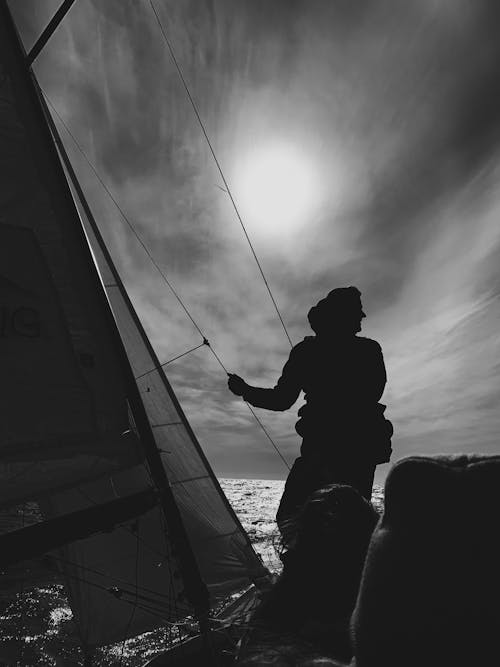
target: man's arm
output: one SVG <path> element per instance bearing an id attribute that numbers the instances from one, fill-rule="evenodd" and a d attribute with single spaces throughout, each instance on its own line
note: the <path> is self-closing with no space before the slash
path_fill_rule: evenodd
<path id="1" fill-rule="evenodd" d="M 243 399 L 255 407 L 263 408 L 278 411 L 283 411 L 291 407 L 295 402 L 300 394 L 301 388 L 299 360 L 299 355 L 294 347 L 291 352 L 290 356 L 283 369 L 281 376 L 274 388 L 262 388 L 249 385 L 243 379 L 236 375 L 230 375 L 228 383 L 229 389 L 234 393 L 243 397 Z"/>

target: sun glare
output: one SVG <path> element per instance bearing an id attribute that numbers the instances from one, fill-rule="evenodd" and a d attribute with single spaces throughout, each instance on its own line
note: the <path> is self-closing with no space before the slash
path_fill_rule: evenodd
<path id="1" fill-rule="evenodd" d="M 235 194 L 244 222 L 248 224 L 249 230 L 267 238 L 282 239 L 294 233 L 307 222 L 317 203 L 317 183 L 312 166 L 307 159 L 291 146 L 281 145 L 256 150 L 250 153 L 238 164 L 235 175 Z"/>

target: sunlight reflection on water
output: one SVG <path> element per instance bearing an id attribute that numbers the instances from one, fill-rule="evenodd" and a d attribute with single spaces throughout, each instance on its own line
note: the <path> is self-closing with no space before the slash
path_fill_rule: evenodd
<path id="1" fill-rule="evenodd" d="M 284 487 L 284 480 L 278 480 L 224 479 L 220 479 L 220 484 L 248 534 L 256 550 L 262 558 L 265 565 L 273 572 L 278 572 L 281 568 L 281 562 L 278 555 L 279 533 L 275 521 L 275 516 Z M 383 509 L 383 487 L 375 485 L 372 500 L 374 506 L 380 513 Z"/>

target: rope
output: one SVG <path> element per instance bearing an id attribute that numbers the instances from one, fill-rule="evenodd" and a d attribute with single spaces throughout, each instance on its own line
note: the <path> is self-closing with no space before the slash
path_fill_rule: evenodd
<path id="1" fill-rule="evenodd" d="M 122 667 L 123 662 L 125 645 L 128 637 L 133 620 L 134 619 L 138 604 L 138 595 L 139 597 L 138 588 L 139 564 L 139 543 L 140 542 L 136 541 L 136 548 L 135 571 L 135 598 L 133 606 L 130 617 L 127 624 L 122 644 L 120 660 L 119 666 Z M 139 521 L 137 521 L 137 535 L 139 531 Z"/>
<path id="2" fill-rule="evenodd" d="M 96 583 L 84 578 L 70 572 L 65 572 L 68 577 L 85 584 L 112 595 L 117 599 L 128 604 L 136 604 L 135 599 L 134 602 L 125 598 L 126 595 L 142 600 L 144 602 L 137 602 L 137 608 L 146 609 L 163 620 L 168 625 L 172 627 L 183 627 L 185 624 L 185 619 L 174 621 L 167 620 L 165 617 L 165 610 L 167 610 L 166 616 L 170 619 L 173 615 L 171 609 L 170 598 L 166 596 L 168 603 L 163 603 L 152 597 L 139 594 L 121 587 L 111 587 Z M 69 565 L 92 573 L 96 573 L 106 579 L 121 581 L 110 575 L 99 572 L 91 568 L 76 564 L 67 559 L 50 555 L 50 560 Z M 175 605 L 175 617 L 179 617 L 183 614 L 187 618 L 192 612 L 192 608 Z M 218 622 L 216 617 L 210 616 L 211 621 Z M 137 590 L 150 590 L 139 586 Z M 172 590 L 175 590 L 172 583 Z M 152 592 L 157 595 L 162 595 L 157 593 Z"/>
<path id="3" fill-rule="evenodd" d="M 51 554 L 48 558 L 52 561 L 68 565 L 75 568 L 98 576 L 106 580 L 120 584 L 120 586 L 115 586 L 127 594 L 134 595 L 134 593 L 123 588 L 122 588 L 121 584 L 130 585 L 129 581 L 119 578 L 108 573 L 102 572 L 91 567 L 82 565 L 60 556 L 55 556 Z M 169 608 L 170 596 L 159 593 L 142 585 L 137 588 L 143 593 L 149 593 L 150 597 L 140 596 L 144 599 L 146 599 L 160 606 L 163 605 Z M 190 610 L 187 606 L 182 612 L 190 613 Z M 156 600 L 153 596 L 156 596 L 165 600 Z M 107 591 L 109 588 L 104 587 Z"/>
<path id="4" fill-rule="evenodd" d="M 125 525 L 121 524 L 117 524 L 115 529 L 124 531 L 130 534 L 135 538 L 137 542 L 141 542 L 151 553 L 164 558 L 165 554 L 159 551 L 153 547 L 141 537 Z M 94 506 L 98 506 L 100 504 L 95 501 L 78 486 L 77 490 L 84 498 Z"/>
<path id="5" fill-rule="evenodd" d="M 27 63 L 30 67 L 47 43 L 74 4 L 75 0 L 65 0 L 61 5 L 47 25 L 32 48 L 27 56 Z"/>
<path id="6" fill-rule="evenodd" d="M 269 440 L 279 456 L 282 460 L 289 471 L 292 470 L 290 466 L 274 442 L 274 441 L 262 423 L 249 403 L 245 401 L 246 404 L 252 414 Z"/>
<path id="7" fill-rule="evenodd" d="M 292 348 L 293 344 L 267 279 L 242 219 L 235 201 L 211 142 L 194 100 L 192 96 L 170 42 L 166 34 L 152 0 L 149 1 L 160 29 L 182 83 L 207 143 L 224 185 L 250 248 L 272 302 L 285 334 Z"/>
<path id="8" fill-rule="evenodd" d="M 65 571 L 65 576 L 66 576 L 74 580 L 112 595 L 116 598 L 117 597 L 115 591 L 111 588 L 90 581 L 82 577 L 78 577 L 78 576 L 72 573 Z M 168 621 L 162 616 L 161 617 L 158 613 L 154 613 L 148 610 L 146 606 L 142 608 L 152 615 L 160 618 L 165 623 L 169 625 L 175 625 Z M 118 599 L 123 602 L 130 605 L 134 605 L 134 603 L 129 600 L 124 599 L 118 596 Z M 142 606 L 137 605 L 138 609 Z"/>
<path id="9" fill-rule="evenodd" d="M 173 358 L 163 363 L 158 367 L 149 370 L 135 377 L 135 381 L 159 369 L 164 367 L 169 364 L 187 355 L 196 350 L 197 350 L 205 345 L 209 345 L 208 341 L 206 339 L 199 345 L 185 352 L 180 354 Z"/>
<path id="10" fill-rule="evenodd" d="M 203 339 L 202 345 L 207 345 L 220 366 L 227 375 L 231 375 L 219 356 L 210 344 L 200 327 L 194 319 L 184 303 L 165 274 L 161 269 L 144 243 L 127 216 L 101 177 L 72 132 L 62 118 L 46 93 L 41 89 L 44 96 L 75 145 L 90 167 L 103 188 L 115 205 L 121 216 L 131 230 L 138 241 L 145 251 L 152 264 L 157 270 L 175 297 L 192 323 Z M 291 469 L 269 434 L 256 414 L 250 407 L 248 403 L 246 403 L 255 419 L 288 469 Z M 157 369 L 152 369 L 147 373 L 151 372 Z M 198 348 L 193 348 L 190 352 Z"/>
<path id="11" fill-rule="evenodd" d="M 167 557 L 166 560 L 169 577 L 170 589 L 173 593 L 173 595 L 169 597 L 168 612 L 170 617 L 172 616 L 172 605 L 174 609 L 175 618 L 180 618 L 179 609 L 182 609 L 182 605 L 178 605 L 176 591 L 177 587 L 174 578 L 171 565 L 171 560 Z M 171 623 L 166 626 L 166 632 L 165 639 L 167 639 L 167 633 L 170 641 L 171 641 L 173 628 L 177 630 L 177 640 L 181 649 L 182 659 L 185 660 L 185 650 L 183 644 L 183 640 L 180 625 Z M 166 554 L 169 550 L 169 539 L 167 519 L 163 510 L 160 516 L 163 529 L 162 534 L 165 544 L 164 548 Z M 150 481 L 153 482 L 152 476 L 148 466 L 144 465 L 146 471 L 150 478 Z M 173 605 L 171 602 L 173 599 Z"/>
<path id="12" fill-rule="evenodd" d="M 52 103 L 50 99 L 42 88 L 40 88 L 50 106 L 72 139 L 75 145 L 85 160 L 92 170 L 99 182 L 115 205 L 120 214 L 146 253 L 150 260 L 157 270 L 177 300 L 194 326 L 203 338 L 205 338 L 201 330 L 185 306 L 183 302 L 164 272 L 157 263 L 146 245 L 120 206 L 110 190 L 97 171 L 97 170 L 84 151 Z"/>
<path id="13" fill-rule="evenodd" d="M 124 598 L 122 594 L 129 595 L 134 597 L 136 593 L 117 587 L 109 587 L 89 580 L 67 571 L 65 571 L 66 576 L 74 580 L 109 594 L 123 602 L 130 605 L 134 605 L 136 603 Z M 137 603 L 137 608 L 142 609 L 162 620 L 165 624 L 171 628 L 181 629 L 185 626 L 186 620 L 182 619 L 178 621 L 168 621 L 163 612 L 162 605 L 152 598 L 140 595 L 138 597 L 147 602 Z M 50 555 L 50 560 L 70 565 L 91 572 L 97 572 L 91 568 L 75 564 L 71 561 L 66 559 Z M 191 609 L 179 607 L 175 604 L 175 616 L 179 617 L 181 613 L 188 617 L 191 613 Z M 221 623 L 215 615 L 208 618 L 215 623 Z M 171 609 L 170 605 L 163 605 L 168 609 L 167 616 L 172 617 Z M 235 621 L 246 616 L 246 612 L 239 616 L 234 616 Z M 103 578 L 116 579 L 115 577 L 103 574 Z M 219 627 L 224 627 L 225 620 Z"/>

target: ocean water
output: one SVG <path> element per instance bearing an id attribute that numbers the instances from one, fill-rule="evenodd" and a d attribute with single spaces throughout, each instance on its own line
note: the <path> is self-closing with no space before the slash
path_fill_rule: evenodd
<path id="1" fill-rule="evenodd" d="M 24 590 L 13 597 L 0 595 L 0 665 L 13 665 L 25 667 L 32 665 L 57 665 L 62 655 L 73 658 L 77 664 L 79 653 L 70 637 L 65 634 L 64 625 L 70 620 L 72 615 L 67 602 L 63 586 L 49 583 L 43 586 L 33 587 L 26 586 Z M 275 516 L 284 487 L 284 480 L 219 479 L 220 483 L 255 548 L 270 571 L 277 573 L 282 569 L 279 557 L 279 534 L 275 521 Z M 136 667 L 164 651 L 164 630 L 159 629 L 115 646 L 102 649 L 95 658 L 95 667 L 101 667 L 119 664 L 130 667 Z M 0 529 L 13 530 L 36 520 L 34 509 L 27 506 L 21 513 L 0 515 Z M 379 512 L 383 507 L 383 488 L 374 486 L 372 502 Z"/>
<path id="2" fill-rule="evenodd" d="M 278 555 L 279 541 L 279 533 L 275 521 L 275 517 L 284 486 L 284 481 L 278 480 L 221 479 L 219 479 L 221 486 L 247 533 L 254 547 L 261 557 L 264 563 L 272 572 L 276 572 L 280 569 L 281 563 Z"/>
<path id="3" fill-rule="evenodd" d="M 226 479 L 218 479 L 223 490 L 230 502 L 254 546 L 268 568 L 273 572 L 279 572 L 281 568 L 281 562 L 278 555 L 279 541 L 279 533 L 275 521 L 275 517 L 284 486 L 284 481 L 278 480 Z M 372 502 L 377 511 L 382 512 L 383 508 L 383 487 L 375 485 L 372 497 Z"/>

